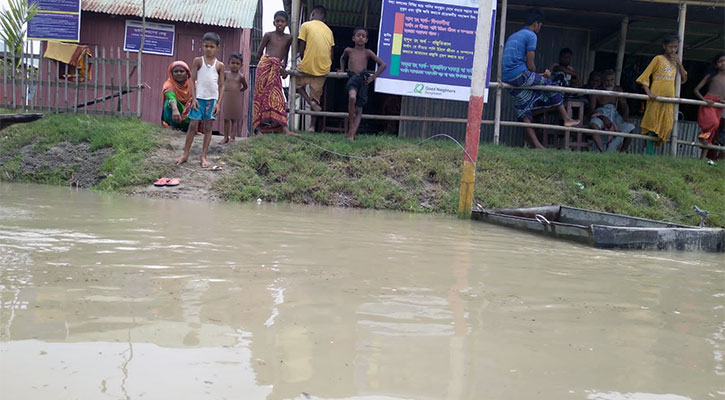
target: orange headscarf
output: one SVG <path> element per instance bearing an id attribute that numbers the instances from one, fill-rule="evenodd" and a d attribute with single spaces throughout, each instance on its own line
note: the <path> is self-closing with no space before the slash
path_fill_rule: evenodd
<path id="1" fill-rule="evenodd" d="M 163 83 L 162 94 L 163 95 L 172 90 L 176 95 L 177 100 L 184 104 L 185 108 L 181 118 L 186 118 L 190 110 L 192 100 L 190 90 L 190 69 L 184 61 L 175 61 L 168 66 L 168 79 Z M 173 79 L 173 68 L 179 66 L 186 70 L 189 77 L 183 84 L 180 84 Z"/>

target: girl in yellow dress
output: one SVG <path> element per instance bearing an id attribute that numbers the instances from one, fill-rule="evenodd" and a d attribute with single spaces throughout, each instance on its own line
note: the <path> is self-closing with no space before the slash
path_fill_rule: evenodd
<path id="1" fill-rule="evenodd" d="M 672 130 L 674 118 L 674 104 L 658 102 L 656 97 L 675 97 L 675 80 L 678 70 L 681 75 L 681 84 L 687 80 L 687 73 L 678 56 L 678 49 L 680 42 L 679 35 L 669 34 L 663 38 L 664 54 L 654 57 L 643 73 L 638 77 L 637 82 L 642 85 L 650 100 L 647 101 L 645 114 L 640 125 L 643 134 L 660 138 L 656 145 L 666 142 Z M 646 140 L 646 153 L 653 156 L 655 142 Z"/>

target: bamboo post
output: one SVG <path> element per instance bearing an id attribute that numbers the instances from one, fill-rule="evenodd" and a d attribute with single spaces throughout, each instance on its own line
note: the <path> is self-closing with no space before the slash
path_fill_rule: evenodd
<path id="1" fill-rule="evenodd" d="M 34 61 L 35 59 L 32 48 L 32 43 L 27 40 L 26 49 L 28 52 L 29 65 L 28 68 L 28 101 L 30 110 L 34 112 L 35 106 L 36 97 L 37 89 L 35 79 L 35 73 Z"/>
<path id="2" fill-rule="evenodd" d="M 96 99 L 98 98 L 98 58 L 99 60 L 98 53 L 98 49 L 97 44 L 94 48 L 94 55 L 93 53 L 94 61 L 94 94 L 93 98 Z M 95 112 L 98 108 L 94 103 L 94 105 L 94 110 Z"/>
<path id="3" fill-rule="evenodd" d="M 15 60 L 17 56 L 15 47 L 12 48 L 11 66 L 10 70 L 11 74 L 11 79 L 12 87 L 11 85 L 12 105 L 13 109 L 17 108 L 16 96 L 16 92 L 17 78 L 16 80 L 17 70 Z"/>
<path id="4" fill-rule="evenodd" d="M 51 92 L 51 64 L 52 66 L 50 59 L 46 59 L 46 67 L 45 74 L 47 87 L 46 90 L 47 95 L 46 98 L 47 107 L 47 111 L 52 111 Z"/>
<path id="5" fill-rule="evenodd" d="M 88 57 L 87 53 L 84 53 L 84 66 L 83 77 L 84 75 L 83 84 L 84 82 L 83 89 L 84 106 L 83 104 L 84 114 L 88 114 L 88 110 L 87 106 L 88 100 L 88 84 L 89 74 L 90 68 L 88 62 Z"/>
<path id="6" fill-rule="evenodd" d="M 136 70 L 137 78 L 137 117 L 140 118 L 142 114 L 142 95 L 141 90 L 142 76 L 141 78 L 142 70 L 142 56 L 143 48 L 145 43 L 146 15 L 146 0 L 142 0 L 142 35 L 141 42 L 138 53 L 137 66 Z"/>
<path id="7" fill-rule="evenodd" d="M 64 81 L 65 86 L 64 93 L 65 107 L 64 111 L 68 111 L 69 107 L 68 90 L 68 64 L 65 64 L 65 72 L 64 77 L 65 83 Z"/>
<path id="8" fill-rule="evenodd" d="M 466 128 L 465 153 L 463 159 L 461 182 L 459 192 L 459 201 L 458 214 L 459 218 L 470 218 L 473 200 L 475 179 L 475 170 L 481 131 L 480 129 L 484 102 L 483 95 L 485 89 L 490 47 L 490 25 L 493 6 L 491 0 L 479 0 L 479 4 L 471 84 L 471 91 L 468 108 L 468 120 Z"/>
<path id="9" fill-rule="evenodd" d="M 615 81 L 617 86 L 619 87 L 623 68 L 623 62 L 625 53 L 629 21 L 629 17 L 625 16 L 621 22 L 620 29 L 620 39 L 616 62 L 615 73 Z"/>
<path id="10" fill-rule="evenodd" d="M 117 46 L 117 52 L 116 50 L 117 60 L 116 59 L 117 67 L 118 92 L 119 96 L 117 106 L 117 111 L 121 116 L 123 113 L 123 94 L 122 90 L 123 84 L 123 80 L 121 60 L 121 52 L 120 47 Z"/>
<path id="11" fill-rule="evenodd" d="M 27 93 L 25 80 L 27 71 L 26 68 L 26 59 L 25 61 L 26 52 L 25 43 L 21 47 L 20 59 L 21 67 L 21 76 L 20 78 L 21 82 L 20 86 L 21 90 L 20 95 L 21 109 L 25 110 L 27 103 Z"/>
<path id="12" fill-rule="evenodd" d="M 130 87 L 130 64 L 129 53 L 127 50 L 125 53 L 125 58 L 126 80 L 125 78 L 126 86 L 126 92 L 129 97 L 128 96 L 129 101 L 126 102 L 126 111 L 130 116 L 131 110 L 130 99 L 131 97 L 130 92 L 131 94 Z"/>
<path id="13" fill-rule="evenodd" d="M 80 72 L 77 66 L 76 65 L 75 72 L 75 93 L 74 97 L 73 110 L 76 114 L 78 109 L 77 109 L 79 98 L 80 78 Z"/>
<path id="14" fill-rule="evenodd" d="M 102 96 L 105 96 L 107 87 L 107 81 L 106 68 L 107 70 L 106 48 L 102 46 L 102 54 L 101 59 L 103 63 L 102 72 L 103 76 L 102 83 Z M 102 114 L 106 114 L 107 104 L 108 103 L 104 102 L 101 108 Z"/>
<path id="15" fill-rule="evenodd" d="M 679 24 L 678 33 L 680 39 L 680 43 L 678 47 L 678 57 L 682 62 L 683 58 L 685 28 L 687 5 L 687 3 L 681 1 L 679 8 L 679 16 L 678 20 Z M 675 157 L 677 156 L 678 148 L 678 136 L 679 124 L 678 120 L 679 108 L 680 108 L 677 102 L 674 107 L 674 119 L 671 137 L 671 155 Z M 682 77 L 678 70 L 676 75 L 675 88 L 675 97 L 679 98 L 681 93 Z"/>
<path id="16" fill-rule="evenodd" d="M 497 68 L 497 82 L 501 84 L 502 76 L 502 59 L 505 43 L 505 39 L 507 16 L 508 0 L 503 0 L 500 13 L 500 17 L 499 40 L 497 62 L 496 66 Z M 494 144 L 499 144 L 500 137 L 502 96 L 502 89 L 500 86 L 496 88 L 496 95 L 494 119 L 494 131 L 493 138 Z"/>
<path id="17" fill-rule="evenodd" d="M 291 21 L 289 27 L 292 38 L 290 62 L 290 69 L 294 71 L 297 67 L 298 35 L 298 29 L 300 5 L 300 0 L 292 0 Z M 296 89 L 296 76 L 291 74 L 289 83 L 288 114 L 288 126 L 291 130 L 295 128 Z"/>
<path id="18" fill-rule="evenodd" d="M 8 54 L 8 50 L 7 45 L 5 45 L 3 55 L 3 100 L 2 104 L 5 106 L 9 105 L 8 104 L 7 95 L 7 69 L 8 71 L 7 64 L 9 59 Z"/>
<path id="19" fill-rule="evenodd" d="M 54 94 L 55 100 L 54 98 L 55 112 L 58 113 L 59 111 L 59 98 L 60 84 L 58 74 L 58 66 L 59 66 L 55 61 L 53 62 L 54 68 L 54 72 L 53 76 L 54 84 Z"/>

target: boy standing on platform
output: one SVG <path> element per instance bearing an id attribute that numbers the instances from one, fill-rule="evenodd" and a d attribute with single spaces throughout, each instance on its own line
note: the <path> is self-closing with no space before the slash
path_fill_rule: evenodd
<path id="1" fill-rule="evenodd" d="M 368 86 L 386 68 L 386 64 L 371 50 L 365 47 L 368 40 L 368 33 L 366 29 L 362 27 L 358 27 L 354 29 L 353 36 L 355 47 L 346 47 L 340 60 L 340 72 L 344 72 L 346 64 L 345 60 L 347 57 L 348 75 L 349 78 L 345 87 L 348 94 L 348 103 L 349 123 L 347 135 L 353 141 L 361 120 L 363 106 L 367 103 L 368 97 Z M 370 59 L 376 62 L 378 68 L 372 76 L 367 70 L 367 66 Z"/>
<path id="2" fill-rule="evenodd" d="M 216 54 L 219 49 L 220 38 L 218 34 L 213 32 L 208 32 L 203 37 L 203 43 L 204 55 L 193 60 L 191 71 L 191 82 L 192 110 L 189 114 L 190 123 L 182 156 L 175 160 L 176 165 L 184 163 L 188 160 L 191 147 L 200 122 L 202 122 L 204 134 L 202 153 L 200 159 L 202 168 L 208 168 L 212 165 L 205 159 L 211 139 L 212 131 L 212 123 L 216 118 L 223 95 L 225 72 L 224 64 L 216 59 Z"/>
<path id="3" fill-rule="evenodd" d="M 296 91 L 309 103 L 312 110 L 321 111 L 320 103 L 327 72 L 329 74 L 332 63 L 334 40 L 332 32 L 325 23 L 326 13 L 325 7 L 318 5 L 312 8 L 309 21 L 301 24 L 299 35 L 299 54 L 302 59 L 297 70 L 307 75 L 296 77 Z M 317 117 L 313 117 L 311 126 L 313 131 Z M 305 89 L 308 85 L 310 89 L 309 96 Z"/>

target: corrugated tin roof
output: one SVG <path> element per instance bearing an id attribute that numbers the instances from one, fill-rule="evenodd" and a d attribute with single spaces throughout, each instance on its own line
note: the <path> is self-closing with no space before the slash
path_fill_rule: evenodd
<path id="1" fill-rule="evenodd" d="M 252 28 L 258 0 L 146 0 L 146 14 L 147 18 L 169 21 L 185 22 L 235 28 Z M 142 17 L 142 0 L 82 0 L 82 10 L 117 15 L 128 15 Z"/>

